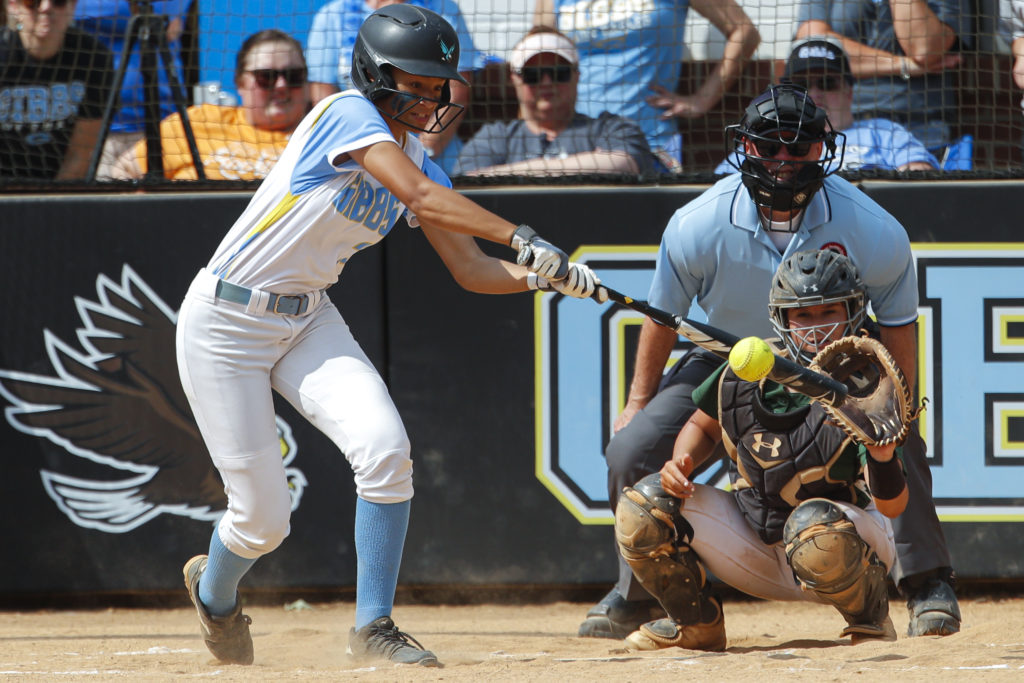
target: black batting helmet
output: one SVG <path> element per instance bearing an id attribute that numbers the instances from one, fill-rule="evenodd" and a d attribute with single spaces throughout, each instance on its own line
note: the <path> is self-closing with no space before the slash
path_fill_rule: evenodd
<path id="1" fill-rule="evenodd" d="M 807 362 L 813 358 L 813 352 L 803 351 L 800 342 L 813 343 L 814 349 L 832 334 L 838 326 L 842 325 L 841 333 L 830 340 L 857 334 L 866 319 L 866 290 L 850 258 L 835 251 L 824 249 L 796 252 L 782 262 L 773 277 L 769 298 L 769 311 L 771 324 L 795 359 Z M 841 301 L 846 306 L 847 316 L 845 321 L 823 326 L 794 329 L 790 326 L 787 311 L 798 308 Z"/>
<path id="2" fill-rule="evenodd" d="M 803 88 L 792 83 L 785 82 L 772 86 L 752 100 L 739 123 L 727 127 L 727 143 L 730 154 L 734 149 L 743 160 L 737 168 L 743 176 L 743 182 L 756 204 L 780 211 L 788 211 L 804 208 L 821 186 L 825 177 L 839 170 L 842 162 L 842 148 L 836 143 L 845 141 L 845 135 L 834 130 L 824 110 L 816 105 Z M 787 180 L 781 180 L 765 166 L 765 162 L 773 162 L 780 145 L 812 145 L 820 142 L 824 145 L 823 154 L 818 160 L 800 161 L 789 160 L 775 163 L 797 166 L 796 172 Z M 749 140 L 759 152 L 750 153 L 745 144 Z"/>
<path id="3" fill-rule="evenodd" d="M 468 83 L 458 72 L 460 49 L 457 35 L 454 29 L 443 17 L 427 9 L 403 3 L 383 7 L 372 13 L 361 26 L 353 49 L 351 78 L 353 83 L 367 98 L 376 103 L 389 95 L 409 96 L 398 91 L 391 69 L 396 68 L 411 74 Z M 442 111 L 452 104 L 449 86 L 446 81 L 441 97 L 434 101 L 441 105 L 435 117 L 439 125 Z M 424 98 L 416 98 L 409 104 L 387 115 L 396 118 Z M 442 129 L 435 126 L 427 132 L 438 132 Z"/>

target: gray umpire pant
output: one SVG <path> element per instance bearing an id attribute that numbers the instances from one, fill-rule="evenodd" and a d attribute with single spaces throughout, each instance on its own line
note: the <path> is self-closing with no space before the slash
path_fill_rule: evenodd
<path id="1" fill-rule="evenodd" d="M 645 476 L 658 471 L 670 459 L 677 434 L 696 409 L 691 394 L 723 362 L 716 356 L 699 348 L 687 353 L 663 378 L 657 394 L 644 409 L 636 414 L 627 426 L 613 436 L 605 451 L 608 469 L 608 490 L 610 506 L 614 510 L 623 487 L 631 486 Z M 897 553 L 897 560 L 891 574 L 897 584 L 905 577 L 926 571 L 950 566 L 951 562 L 945 538 L 937 516 L 931 494 L 932 481 L 924 442 L 914 429 L 904 444 L 903 453 L 909 492 L 909 501 L 905 512 L 893 521 Z M 651 597 L 634 577 L 632 571 L 619 554 L 616 546 L 619 568 L 618 591 L 628 600 L 645 600 Z"/>

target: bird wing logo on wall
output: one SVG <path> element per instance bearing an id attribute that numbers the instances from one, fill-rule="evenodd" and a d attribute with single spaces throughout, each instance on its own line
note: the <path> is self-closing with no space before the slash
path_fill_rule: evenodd
<path id="1" fill-rule="evenodd" d="M 5 411 L 6 422 L 22 433 L 48 440 L 61 449 L 90 463 L 74 460 L 65 467 L 39 470 L 45 491 L 62 512 L 77 525 L 110 533 L 126 533 L 165 513 L 201 520 L 215 521 L 227 507 L 223 485 L 202 440 L 179 380 L 175 357 L 175 313 L 127 264 L 123 266 L 120 284 L 101 274 L 96 278 L 96 302 L 75 296 L 75 304 L 83 327 L 77 328 L 77 348 L 46 328 L 42 333 L 53 376 L 0 369 L 0 393 L 10 405 Z M 276 421 L 293 507 L 297 510 L 307 481 L 302 471 L 289 467 L 298 451 L 290 426 L 278 416 Z"/>

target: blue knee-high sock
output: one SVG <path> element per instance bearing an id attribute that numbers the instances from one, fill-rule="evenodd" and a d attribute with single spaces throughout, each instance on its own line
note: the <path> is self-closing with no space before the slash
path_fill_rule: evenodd
<path id="1" fill-rule="evenodd" d="M 212 535 L 209 549 L 207 566 L 199 581 L 199 598 L 211 616 L 225 616 L 231 613 L 236 604 L 238 586 L 241 579 L 257 560 L 243 558 L 227 549 L 220 540 L 218 531 L 215 529 Z"/>
<path id="2" fill-rule="evenodd" d="M 382 616 L 390 616 L 393 605 L 411 505 L 411 501 L 391 504 L 373 503 L 359 498 L 356 505 L 355 538 L 357 557 L 357 578 L 355 627 L 359 629 Z"/>

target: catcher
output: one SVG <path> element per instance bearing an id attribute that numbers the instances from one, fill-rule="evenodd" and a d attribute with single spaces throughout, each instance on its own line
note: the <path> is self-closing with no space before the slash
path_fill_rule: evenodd
<path id="1" fill-rule="evenodd" d="M 909 499 L 898 445 L 913 418 L 906 382 L 882 346 L 866 337 L 854 338 L 866 321 L 866 292 L 850 259 L 831 250 L 799 251 L 783 261 L 773 279 L 769 302 L 770 319 L 781 340 L 770 340 L 779 355 L 787 354 L 805 365 L 832 368 L 860 399 L 887 385 L 891 394 L 869 404 L 887 405 L 883 428 L 840 427 L 821 405 L 768 380 L 744 382 L 726 364 L 693 392 L 698 409 L 678 434 L 672 458 L 661 470 L 624 489 L 616 510 L 615 531 L 621 553 L 644 588 L 657 598 L 669 617 L 645 624 L 625 638 L 630 649 L 649 650 L 671 647 L 717 651 L 726 649 L 726 636 L 722 603 L 706 583 L 706 570 L 733 587 L 760 599 L 814 600 L 835 606 L 848 625 L 841 633 L 857 643 L 867 639 L 895 640 L 896 634 L 888 612 L 887 575 L 896 555 L 890 518 L 900 515 Z M 689 477 L 722 440 L 730 458 L 731 492 L 691 482 Z M 878 345 L 864 357 L 853 343 Z"/>

